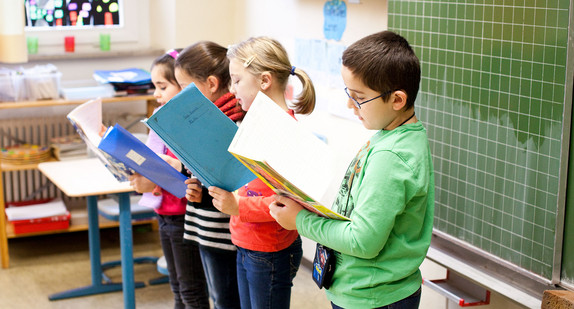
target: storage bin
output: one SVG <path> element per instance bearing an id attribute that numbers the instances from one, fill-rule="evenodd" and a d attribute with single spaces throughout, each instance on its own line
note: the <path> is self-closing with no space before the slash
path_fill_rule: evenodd
<path id="1" fill-rule="evenodd" d="M 69 228 L 71 219 L 71 213 L 67 212 L 66 214 L 62 215 L 33 219 L 25 220 L 11 221 L 13 228 L 14 234 L 19 234 L 40 232 L 60 230 L 65 230 Z"/>
<path id="2" fill-rule="evenodd" d="M 52 99 L 56 99 L 60 98 L 60 85 L 62 73 L 57 71 L 40 71 L 42 70 L 34 72 L 25 72 L 24 75 L 25 77 L 26 93 L 28 100 L 35 101 L 33 100 Z"/>
<path id="3" fill-rule="evenodd" d="M 24 81 L 24 76 L 20 73 L 16 71 L 7 69 L 0 68 L 0 102 L 11 102 L 25 100 L 26 98 L 25 88 Z"/>

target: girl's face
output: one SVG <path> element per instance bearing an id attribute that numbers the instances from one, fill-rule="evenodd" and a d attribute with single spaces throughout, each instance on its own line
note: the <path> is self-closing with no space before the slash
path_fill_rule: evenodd
<path id="1" fill-rule="evenodd" d="M 248 111 L 259 90 L 261 90 L 260 83 L 260 78 L 259 78 L 248 71 L 243 65 L 244 64 L 236 59 L 231 59 L 230 61 L 229 68 L 231 80 L 231 87 L 230 92 L 234 94 L 238 101 L 244 111 Z"/>
<path id="2" fill-rule="evenodd" d="M 153 94 L 159 104 L 163 105 L 176 95 L 181 90 L 179 85 L 172 83 L 165 78 L 164 70 L 161 65 L 155 65 L 151 71 L 151 80 L 155 87 L 155 90 Z"/>
<path id="3" fill-rule="evenodd" d="M 388 126 L 399 114 L 398 112 L 393 109 L 392 99 L 394 101 L 394 94 L 391 95 L 387 103 L 380 97 L 364 104 L 360 106 L 360 109 L 356 106 L 354 101 L 350 97 L 347 102 L 347 107 L 352 108 L 355 114 L 366 128 L 372 130 L 380 130 Z M 360 103 L 382 95 L 376 91 L 369 88 L 346 67 L 342 66 L 341 72 L 343 80 L 348 90 L 349 95 Z"/>
<path id="4" fill-rule="evenodd" d="M 180 68 L 176 68 L 174 73 L 177 81 L 182 90 L 190 84 L 194 83 L 200 92 L 210 100 L 213 102 L 218 98 L 210 91 L 207 81 L 201 81 L 197 79 L 192 77 Z"/>

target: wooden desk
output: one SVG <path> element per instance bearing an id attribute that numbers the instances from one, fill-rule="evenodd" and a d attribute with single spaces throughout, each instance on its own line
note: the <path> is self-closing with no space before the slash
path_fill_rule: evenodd
<path id="1" fill-rule="evenodd" d="M 51 300 L 83 296 L 123 290 L 125 308 L 135 308 L 135 293 L 133 247 L 131 217 L 129 193 L 133 190 L 128 182 L 119 183 L 97 158 L 78 160 L 40 163 L 37 168 L 68 196 L 77 197 L 87 197 L 87 202 L 89 226 L 88 230 L 89 240 L 89 248 L 91 268 L 92 284 L 88 286 L 55 294 L 50 296 Z M 119 194 L 120 220 L 121 265 L 122 269 L 122 284 L 112 283 L 102 283 L 102 270 L 97 202 L 97 196 L 104 194 Z"/>

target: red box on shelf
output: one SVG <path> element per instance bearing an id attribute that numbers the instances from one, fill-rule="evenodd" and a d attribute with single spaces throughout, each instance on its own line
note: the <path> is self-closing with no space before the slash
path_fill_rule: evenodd
<path id="1" fill-rule="evenodd" d="M 19 234 L 39 232 L 47 231 L 62 230 L 68 229 L 70 224 L 71 214 L 69 211 L 65 215 L 61 215 L 49 217 L 33 219 L 26 220 L 10 221 L 13 225 L 15 234 Z"/>

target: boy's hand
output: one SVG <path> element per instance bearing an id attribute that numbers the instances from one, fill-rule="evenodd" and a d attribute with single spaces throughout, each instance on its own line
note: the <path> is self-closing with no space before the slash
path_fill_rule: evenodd
<path id="1" fill-rule="evenodd" d="M 214 186 L 208 188 L 210 194 L 213 198 L 213 205 L 220 211 L 227 214 L 232 215 L 239 215 L 238 202 L 238 198 L 235 194 Z"/>
<path id="2" fill-rule="evenodd" d="M 134 189 L 135 191 L 139 193 L 152 192 L 156 186 L 156 184 L 152 182 L 148 179 L 138 173 L 135 173 L 129 177 L 130 184 Z"/>
<path id="3" fill-rule="evenodd" d="M 296 219 L 297 215 L 303 208 L 300 204 L 287 197 L 276 195 L 274 195 L 275 201 L 269 205 L 270 214 L 284 229 L 291 230 L 297 230 Z"/>
<path id="4" fill-rule="evenodd" d="M 200 181 L 196 178 L 188 178 L 185 182 L 187 185 L 186 195 L 186 199 L 191 202 L 195 202 L 200 203 L 202 199 L 202 185 Z"/>

